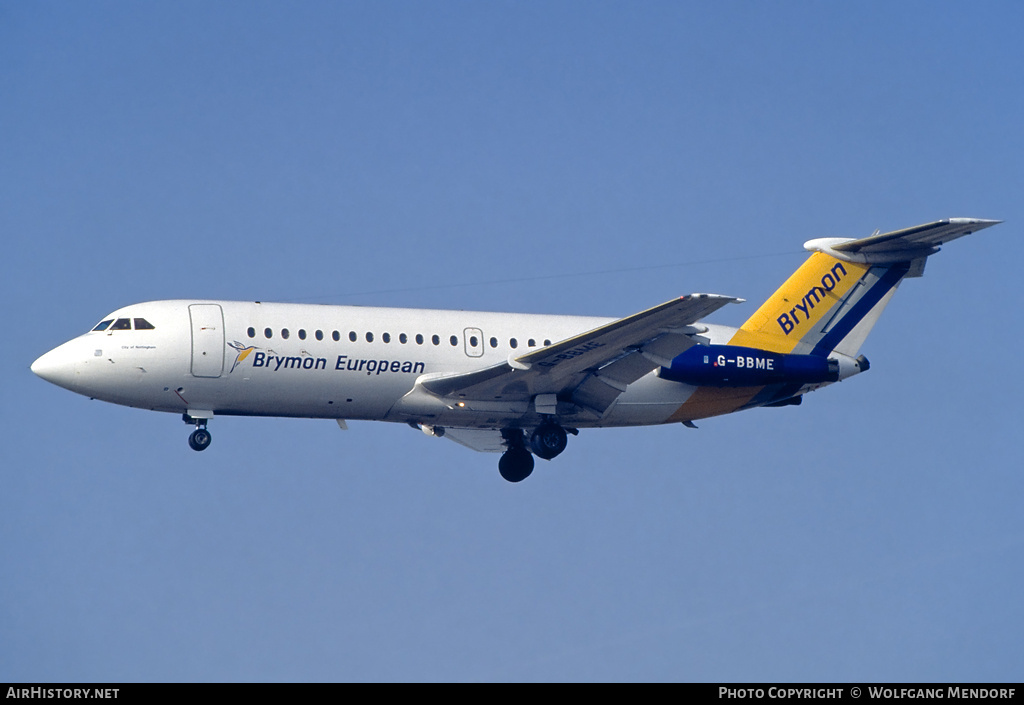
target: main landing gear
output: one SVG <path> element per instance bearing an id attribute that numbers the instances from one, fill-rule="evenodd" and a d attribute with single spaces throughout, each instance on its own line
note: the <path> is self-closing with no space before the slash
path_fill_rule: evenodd
<path id="1" fill-rule="evenodd" d="M 524 446 L 510 448 L 501 456 L 498 466 L 502 478 L 509 482 L 515 483 L 524 480 L 532 473 L 535 464 L 533 456 Z"/>
<path id="2" fill-rule="evenodd" d="M 528 444 L 522 429 L 506 429 L 501 432 L 508 448 L 499 459 L 499 472 L 506 481 L 515 483 L 526 479 L 532 472 L 535 466 L 534 455 L 545 460 L 551 460 L 565 450 L 567 443 L 567 430 L 555 423 L 548 421 L 538 426 L 530 436 Z M 572 428 L 573 435 L 579 432 Z"/>
<path id="3" fill-rule="evenodd" d="M 197 418 L 193 418 L 187 414 L 183 414 L 183 420 L 188 424 L 194 424 L 196 428 L 189 436 L 188 443 L 191 448 L 196 451 L 201 451 L 206 449 L 212 441 L 212 434 L 206 429 L 207 419 Z"/>
<path id="4" fill-rule="evenodd" d="M 545 422 L 536 428 L 530 438 L 530 448 L 533 453 L 542 459 L 551 460 L 565 450 L 567 443 L 567 431 L 554 422 Z"/>

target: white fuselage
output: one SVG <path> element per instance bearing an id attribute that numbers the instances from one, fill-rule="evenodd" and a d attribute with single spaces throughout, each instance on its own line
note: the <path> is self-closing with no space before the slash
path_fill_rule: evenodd
<path id="1" fill-rule="evenodd" d="M 89 397 L 123 405 L 208 418 L 214 415 L 250 415 L 379 420 L 490 428 L 527 421 L 532 412 L 528 402 L 474 402 L 424 413 L 401 402 L 421 375 L 460 373 L 492 366 L 555 341 L 566 339 L 615 320 L 611 318 L 227 301 L 173 300 L 135 304 L 111 313 L 108 320 L 146 320 L 153 328 L 92 330 L 52 350 L 34 363 L 33 371 L 52 382 Z M 689 385 L 659 378 L 655 371 L 632 383 L 602 419 L 578 419 L 577 426 L 616 426 L 667 423 L 696 390 Z M 710 324 L 704 336 L 717 344 L 727 344 L 735 329 Z"/>

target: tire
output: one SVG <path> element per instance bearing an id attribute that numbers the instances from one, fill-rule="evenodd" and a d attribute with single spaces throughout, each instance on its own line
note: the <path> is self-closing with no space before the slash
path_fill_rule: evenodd
<path id="1" fill-rule="evenodd" d="M 508 450 L 504 453 L 499 461 L 499 472 L 506 481 L 513 483 L 519 482 L 527 478 L 532 472 L 534 468 L 534 460 L 532 455 L 528 451 L 523 448 L 516 448 Z"/>
<path id="2" fill-rule="evenodd" d="M 543 459 L 550 460 L 562 453 L 567 445 L 567 432 L 560 426 L 552 422 L 539 426 L 533 433 L 530 440 L 530 448 L 534 454 Z"/>
<path id="3" fill-rule="evenodd" d="M 205 429 L 196 429 L 189 437 L 188 441 L 191 448 L 196 451 L 201 451 L 206 449 L 212 441 L 212 435 Z"/>

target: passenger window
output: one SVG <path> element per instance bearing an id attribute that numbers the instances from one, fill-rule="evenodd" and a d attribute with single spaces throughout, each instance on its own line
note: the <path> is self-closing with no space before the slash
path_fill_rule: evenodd
<path id="1" fill-rule="evenodd" d="M 436 346 L 440 344 L 440 339 L 438 335 L 434 334 L 431 339 L 434 346 L 435 345 Z"/>
<path id="2" fill-rule="evenodd" d="M 298 336 L 300 340 L 305 340 L 306 338 L 306 332 L 303 328 L 298 331 Z"/>
<path id="3" fill-rule="evenodd" d="M 453 347 L 458 345 L 458 340 L 457 336 L 453 335 L 451 336 L 450 337 L 450 343 Z"/>
<path id="4" fill-rule="evenodd" d="M 287 339 L 288 339 L 290 334 L 288 329 L 284 328 L 281 332 L 282 338 Z"/>
<path id="5" fill-rule="evenodd" d="M 265 328 L 264 333 L 265 337 L 268 339 L 272 338 L 272 329 L 270 328 Z"/>
<path id="6" fill-rule="evenodd" d="M 127 317 L 122 319 L 117 319 L 114 324 L 110 328 L 110 330 L 131 330 L 131 321 Z"/>
<path id="7" fill-rule="evenodd" d="M 382 334 L 382 339 L 384 343 L 390 343 L 391 338 L 389 333 L 386 332 Z"/>
<path id="8" fill-rule="evenodd" d="M 254 338 L 256 334 L 255 330 L 252 326 L 247 329 L 247 334 L 249 338 Z"/>
<path id="9" fill-rule="evenodd" d="M 536 345 L 536 343 L 534 339 L 529 339 L 528 342 L 528 346 L 531 347 L 535 347 Z"/>
<path id="10" fill-rule="evenodd" d="M 416 342 L 418 345 L 422 345 L 424 343 L 424 339 L 422 334 L 417 334 L 415 338 Z"/>
<path id="11" fill-rule="evenodd" d="M 357 335 L 355 331 L 350 331 L 349 336 L 350 341 L 352 342 L 356 342 L 357 340 Z"/>
<path id="12" fill-rule="evenodd" d="M 321 330 L 317 330 L 316 329 L 315 336 L 318 341 L 322 341 L 323 339 L 323 331 Z"/>
<path id="13" fill-rule="evenodd" d="M 93 331 L 104 331 L 110 326 L 114 319 L 108 319 L 97 324 Z"/>
<path id="14" fill-rule="evenodd" d="M 549 339 L 545 339 L 543 344 L 545 345 L 543 346 L 549 346 L 551 345 L 551 341 Z"/>
<path id="15" fill-rule="evenodd" d="M 340 341 L 340 335 L 339 331 L 336 330 L 332 332 L 332 339 L 336 342 Z"/>
<path id="16" fill-rule="evenodd" d="M 134 318 L 134 326 L 135 330 L 151 330 L 156 328 L 151 324 L 144 318 Z"/>
<path id="17" fill-rule="evenodd" d="M 514 349 L 518 347 L 518 343 L 516 338 L 512 338 L 511 340 L 510 338 L 510 347 Z"/>
<path id="18" fill-rule="evenodd" d="M 372 332 L 368 332 L 365 334 L 366 342 L 371 343 L 373 342 L 374 338 L 374 337 Z"/>
<path id="19" fill-rule="evenodd" d="M 498 343 L 497 338 L 493 337 L 491 337 L 489 343 L 490 341 L 490 346 L 495 349 L 498 345 Z"/>
<path id="20" fill-rule="evenodd" d="M 476 348 L 478 344 L 478 340 L 475 336 L 471 336 L 469 341 L 470 345 L 472 348 Z"/>
<path id="21" fill-rule="evenodd" d="M 406 334 L 402 332 L 399 336 L 399 340 L 401 344 L 405 344 L 408 342 L 408 338 Z"/>

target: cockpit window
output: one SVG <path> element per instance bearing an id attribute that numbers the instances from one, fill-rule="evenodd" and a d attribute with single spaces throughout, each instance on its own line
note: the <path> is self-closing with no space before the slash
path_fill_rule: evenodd
<path id="1" fill-rule="evenodd" d="M 135 330 L 151 330 L 156 327 L 143 318 L 134 318 L 134 326 Z"/>
<path id="2" fill-rule="evenodd" d="M 110 325 L 113 321 L 113 319 L 109 319 L 103 321 L 96 325 L 93 331 L 105 331 Z"/>
<path id="3" fill-rule="evenodd" d="M 110 328 L 110 330 L 131 330 L 131 323 L 130 319 L 126 318 L 117 319 L 114 323 Z"/>

